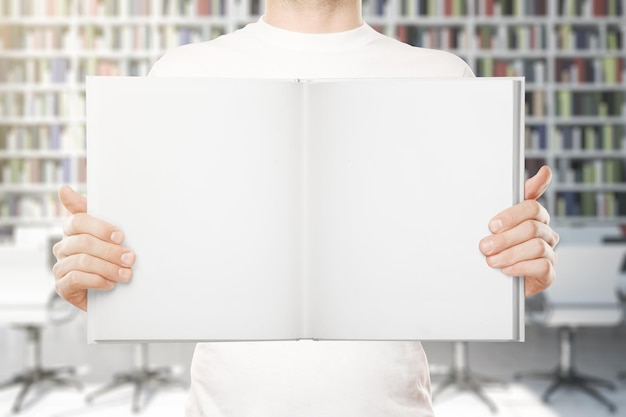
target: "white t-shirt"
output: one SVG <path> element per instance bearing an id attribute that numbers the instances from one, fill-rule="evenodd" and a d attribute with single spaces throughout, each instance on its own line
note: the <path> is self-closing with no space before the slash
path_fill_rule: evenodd
<path id="1" fill-rule="evenodd" d="M 420 342 L 364 342 L 295 341 L 291 342 L 245 342 L 201 343 L 196 346 L 191 369 L 191 387 L 186 408 L 186 416 L 247 417 L 429 417 L 433 415 L 430 394 L 430 382 L 427 360 Z M 257 22 L 211 41 L 181 46 L 165 54 L 152 68 L 150 76 L 178 76 L 294 79 L 299 78 L 382 78 L 405 77 L 453 77 L 474 76 L 464 60 L 445 52 L 414 47 L 380 34 L 366 24 L 349 31 L 330 34 L 307 34 L 287 31 L 268 25 L 262 18 Z"/>

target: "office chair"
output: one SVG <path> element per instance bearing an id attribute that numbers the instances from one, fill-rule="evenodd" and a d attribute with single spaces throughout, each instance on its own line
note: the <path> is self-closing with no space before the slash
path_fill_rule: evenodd
<path id="1" fill-rule="evenodd" d="M 597 388 L 615 389 L 615 385 L 610 381 L 577 372 L 575 364 L 575 338 L 577 329 L 581 327 L 605 327 L 618 325 L 622 319 L 623 313 L 616 291 L 621 264 L 626 252 L 626 245 L 588 246 L 560 245 L 557 250 L 558 259 L 556 265 L 557 280 L 543 293 L 544 301 L 543 311 L 530 313 L 528 317 L 529 321 L 548 327 L 559 328 L 559 362 L 554 372 L 540 372 L 518 373 L 514 377 L 518 379 L 524 377 L 551 379 L 552 382 L 543 394 L 543 400 L 548 403 L 551 397 L 559 388 L 568 387 L 575 388 L 593 397 L 613 412 L 617 409 L 616 405 L 603 395 Z"/>
<path id="2" fill-rule="evenodd" d="M 135 357 L 135 366 L 133 370 L 116 374 L 111 382 L 96 390 L 87 395 L 86 400 L 89 404 L 100 396 L 123 387 L 130 385 L 134 387 L 133 392 L 132 411 L 136 413 L 141 412 L 142 396 L 150 387 L 157 388 L 169 386 L 178 386 L 182 388 L 186 388 L 187 384 L 182 380 L 172 377 L 172 368 L 166 367 L 152 368 L 149 366 L 148 353 L 148 344 L 144 343 L 134 345 Z"/>
<path id="3" fill-rule="evenodd" d="M 0 384 L 0 389 L 22 386 L 12 406 L 12 413 L 18 413 L 22 410 L 26 396 L 38 386 L 45 385 L 56 387 L 71 386 L 82 390 L 82 384 L 74 378 L 75 372 L 74 367 L 44 368 L 42 361 L 42 333 L 44 328 L 50 324 L 61 323 L 71 319 L 73 312 L 58 307 L 57 301 L 58 297 L 52 288 L 53 280 L 49 266 L 45 247 L 0 247 L 0 321 L 26 331 L 30 356 L 30 366 L 12 378 Z"/>

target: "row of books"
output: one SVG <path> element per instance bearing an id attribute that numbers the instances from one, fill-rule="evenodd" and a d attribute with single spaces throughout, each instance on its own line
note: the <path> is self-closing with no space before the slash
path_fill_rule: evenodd
<path id="1" fill-rule="evenodd" d="M 3 0 L 0 4 L 0 16 L 15 17 L 67 17 L 76 15 L 81 16 L 114 16 L 118 17 L 131 16 L 149 16 L 156 12 L 164 16 L 193 16 L 224 15 L 226 11 L 226 0 L 160 0 L 156 2 L 152 0 L 26 0 Z"/>
<path id="2" fill-rule="evenodd" d="M 211 39 L 225 33 L 225 28 L 206 24 L 193 26 L 189 25 L 184 26 L 166 24 L 162 25 L 128 25 L 104 26 L 90 25 L 80 26 L 75 34 L 66 27 L 12 27 L 6 26 L 0 27 L 0 50 L 45 51 L 56 51 L 70 53 L 74 50 L 134 51 L 140 51 L 149 50 L 154 42 L 163 49 L 192 42 Z"/>
<path id="3" fill-rule="evenodd" d="M 534 16 L 546 16 L 549 12 L 548 8 L 551 2 L 543 0 L 449 0 L 442 1 L 428 0 L 401 0 L 399 10 L 401 15 L 406 16 L 466 16 L 471 13 L 480 16 L 515 16 L 519 17 Z M 555 11 L 560 16 L 566 17 L 573 16 L 588 17 L 611 16 L 624 16 L 624 6 L 621 0 L 559 0 Z"/>
<path id="4" fill-rule="evenodd" d="M 73 70 L 70 64 L 70 59 L 62 57 L 46 58 L 41 57 L 23 60 L 16 60 L 0 59 L 0 83 L 10 83 L 33 82 L 44 84 L 60 84 L 75 78 L 71 76 Z"/>
<path id="5" fill-rule="evenodd" d="M 197 25 L 182 25 L 158 24 L 154 26 L 143 25 L 111 27 L 112 26 L 103 27 L 89 26 L 81 27 L 79 33 L 79 47 L 83 50 L 130 51 L 137 50 L 141 51 L 150 50 L 153 43 L 161 50 L 165 50 L 180 45 L 212 39 L 225 33 L 225 27 L 218 25 L 207 24 Z"/>
<path id="6" fill-rule="evenodd" d="M 161 50 L 167 50 L 180 45 L 204 41 L 218 37 L 226 32 L 225 28 L 221 26 L 216 26 L 190 27 L 180 26 L 176 27 L 170 25 L 162 27 L 159 31 L 159 37 L 158 44 Z"/>
<path id="7" fill-rule="evenodd" d="M 546 95 L 545 91 L 534 90 L 536 91 L 527 91 L 525 94 L 525 113 L 527 116 L 538 117 L 543 117 L 547 116 L 547 112 L 546 101 L 545 99 Z"/>
<path id="8" fill-rule="evenodd" d="M 545 16 L 547 13 L 547 2 L 543 0 L 478 0 L 476 4 L 476 11 L 479 16 Z"/>
<path id="9" fill-rule="evenodd" d="M 396 38 L 401 41 L 412 45 L 427 48 L 451 50 L 457 50 L 462 51 L 468 49 L 470 40 L 467 31 L 464 27 L 422 27 L 411 25 L 399 25 L 396 30 Z"/>
<path id="10" fill-rule="evenodd" d="M 477 60 L 474 68 L 476 75 L 485 77 L 502 76 L 525 76 L 526 83 L 544 84 L 547 79 L 546 66 L 546 58 L 525 58 L 503 59 L 498 59 L 490 57 L 484 57 Z"/>
<path id="11" fill-rule="evenodd" d="M 140 0 L 4 0 L 0 5 L 0 16 L 18 17 L 23 16 L 46 16 L 59 17 L 76 15 L 83 16 L 148 16 L 154 13 L 171 16 L 189 16 L 222 15 L 226 13 L 226 0 L 220 0 Z M 481 16 L 547 16 L 549 2 L 541 0 L 400 0 L 399 11 L 402 16 L 465 16 L 471 13 Z M 558 16 L 581 16 L 585 17 L 608 16 L 623 16 L 624 6 L 621 0 L 558 0 L 557 10 Z M 364 8 L 371 8 L 379 15 L 384 13 L 385 0 L 364 0 Z M 260 13 L 258 0 L 250 1 L 251 13 L 256 14 Z"/>
<path id="12" fill-rule="evenodd" d="M 599 159 L 589 160 L 585 159 L 579 160 L 565 159 L 559 159 L 556 163 L 555 169 L 558 181 L 562 184 L 594 184 L 598 185 L 605 184 L 617 184 L 626 180 L 626 176 L 624 172 L 624 165 L 622 159 Z"/>
<path id="13" fill-rule="evenodd" d="M 153 62 L 153 58 L 130 58 L 122 60 L 106 58 L 87 57 L 85 58 L 77 58 L 74 62 L 67 58 L 39 58 L 17 61 L 6 60 L 0 59 L 0 84 L 36 84 L 44 86 L 49 85 L 63 85 L 67 83 L 76 83 L 81 86 L 87 75 L 119 75 L 142 76 L 147 74 Z"/>
<path id="14" fill-rule="evenodd" d="M 40 151 L 44 152 L 49 151 L 74 151 L 82 152 L 85 148 L 85 130 L 84 125 L 69 125 L 53 124 L 45 125 L 40 124 L 36 125 L 16 126 L 4 126 L 0 127 L 0 152 Z"/>
<path id="15" fill-rule="evenodd" d="M 499 50 L 517 50 L 521 51 L 528 50 L 545 50 L 548 46 L 547 31 L 546 27 L 542 25 L 512 26 L 503 27 L 490 25 L 479 25 L 476 30 L 476 44 L 480 49 Z"/>
<path id="16" fill-rule="evenodd" d="M 550 138 L 548 138 L 548 130 L 546 125 L 526 126 L 525 134 L 526 144 L 526 149 L 531 150 L 547 150 L 548 148 L 554 151 L 620 151 L 626 148 L 626 126 L 622 125 L 604 124 L 581 126 L 561 126 L 552 130 Z"/>
<path id="17" fill-rule="evenodd" d="M 557 48 L 564 51 L 579 50 L 595 50 L 599 48 L 604 47 L 609 50 L 621 50 L 623 32 L 624 28 L 620 27 L 608 27 L 605 34 L 606 40 L 606 44 L 602 45 L 601 40 L 602 36 L 598 27 L 585 25 L 575 26 L 568 24 L 564 24 L 556 26 L 556 34 Z"/>
<path id="18" fill-rule="evenodd" d="M 559 0 L 557 11 L 560 16 L 598 17 L 603 16 L 624 16 L 624 7 L 623 0 Z"/>
<path id="19" fill-rule="evenodd" d="M 187 16 L 191 17 L 195 16 L 226 15 L 227 11 L 227 0 L 163 0 L 162 3 L 161 13 L 165 16 Z"/>
<path id="20" fill-rule="evenodd" d="M 559 117 L 586 116 L 594 116 L 598 117 L 609 116 L 617 117 L 626 115 L 626 94 L 621 91 L 576 92 L 568 89 L 564 89 L 555 93 L 555 115 Z"/>
<path id="21" fill-rule="evenodd" d="M 557 97 L 556 101 L 555 114 L 560 117 L 583 116 L 593 116 L 597 117 L 608 116 L 626 116 L 626 109 L 625 94 L 619 91 L 613 92 L 588 92 L 574 93 L 570 90 L 563 90 L 556 93 Z M 525 107 L 525 114 L 529 116 L 538 117 L 544 117 L 548 115 L 544 91 L 535 91 L 526 92 Z M 612 125 L 605 125 L 609 127 Z"/>
<path id="22" fill-rule="evenodd" d="M 478 16 L 545 16 L 547 13 L 547 2 L 544 0 L 446 0 L 442 1 L 436 0 L 400 0 L 399 11 L 402 16 L 466 16 L 470 14 L 474 14 Z"/>
<path id="23" fill-rule="evenodd" d="M 593 192 L 557 192 L 555 214 L 558 217 L 575 217 L 580 216 L 592 218 L 604 218 L 608 219 L 626 216 L 626 193 L 604 192 L 597 193 Z"/>
<path id="24" fill-rule="evenodd" d="M 42 219 L 53 221 L 60 218 L 66 214 L 66 212 L 55 193 L 48 193 L 43 195 L 20 195 L 10 194 L 0 200 L 0 218 L 6 219 L 9 218 Z"/>
<path id="25" fill-rule="evenodd" d="M 399 0 L 398 12 L 402 16 L 457 16 L 468 16 L 468 2 L 464 0 Z"/>
<path id="26" fill-rule="evenodd" d="M 0 2 L 0 17 L 11 17 L 34 16 L 40 17 L 45 16 L 52 16 L 57 17 L 69 16 L 72 12 L 73 1 L 69 0 L 4 0 Z"/>
<path id="27" fill-rule="evenodd" d="M 30 27 L 6 25 L 0 25 L 0 49 L 7 50 L 15 49 L 16 50 L 60 50 L 69 46 L 70 42 L 69 27 L 57 27 L 53 26 L 47 27 Z"/>
<path id="28" fill-rule="evenodd" d="M 79 118 L 84 114 L 85 104 L 84 96 L 67 91 L 27 92 L 12 91 L 0 96 L 0 117 L 23 117 L 28 118 L 37 117 L 52 118 L 56 117 Z"/>
<path id="29" fill-rule="evenodd" d="M 77 47 L 83 50 L 145 50 L 151 48 L 153 40 L 153 27 L 148 25 L 116 26 L 101 26 L 89 25 L 78 28 Z"/>
<path id="30" fill-rule="evenodd" d="M 547 46 L 547 39 L 546 28 L 542 26 L 514 26 L 506 28 L 485 25 L 481 25 L 476 28 L 474 40 L 479 49 L 498 50 L 514 50 L 518 51 L 535 50 L 545 50 Z M 418 46 L 425 47 L 452 50 L 461 50 L 468 49 L 470 44 L 470 37 L 465 26 L 430 27 L 402 24 L 397 27 L 396 37 L 403 42 Z"/>
<path id="31" fill-rule="evenodd" d="M 83 15 L 100 16 L 148 16 L 156 12 L 159 16 L 177 17 L 198 17 L 216 15 L 222 16 L 227 14 L 227 0 L 161 0 L 156 3 L 151 4 L 149 0 L 138 1 L 116 0 L 87 0 L 79 10 L 79 14 Z M 154 10 L 151 6 L 155 5 Z"/>
<path id="32" fill-rule="evenodd" d="M 0 184 L 5 185 L 51 184 L 72 183 L 86 183 L 86 167 L 85 158 L 67 158 L 55 159 L 33 158 L 27 159 L 14 158 L 6 160 L 0 160 Z"/>
<path id="33" fill-rule="evenodd" d="M 626 78 L 626 59 L 617 57 L 604 56 L 606 57 L 588 58 L 560 58 L 555 60 L 555 81 L 562 83 L 592 83 L 621 84 Z"/>

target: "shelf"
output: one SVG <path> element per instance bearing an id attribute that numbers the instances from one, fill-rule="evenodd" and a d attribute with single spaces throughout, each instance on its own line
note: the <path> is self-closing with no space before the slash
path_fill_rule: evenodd
<path id="1" fill-rule="evenodd" d="M 578 50 L 574 49 L 572 50 L 559 50 L 553 53 L 555 58 L 617 58 L 624 57 L 625 53 L 622 51 L 616 50 L 596 49 L 592 50 L 582 49 Z"/>
<path id="2" fill-rule="evenodd" d="M 622 158 L 626 158 L 626 149 L 619 150 L 613 150 L 609 151 L 597 150 L 559 150 L 557 158 L 561 159 L 574 159 L 578 160 L 589 159 L 599 159 Z"/>
<path id="3" fill-rule="evenodd" d="M 44 83 L 40 84 L 24 83 L 18 83 L 4 84 L 0 83 L 0 94 L 9 92 L 14 93 L 40 93 L 51 92 L 55 93 L 64 92 L 83 93 L 85 92 L 85 88 L 84 84 L 76 85 L 65 83 Z"/>
<path id="4" fill-rule="evenodd" d="M 484 58 L 497 60 L 498 59 L 516 60 L 535 59 L 546 59 L 546 50 L 535 50 L 531 49 L 521 50 L 507 50 L 503 49 L 489 50 L 478 49 L 472 54 L 478 58 Z"/>
<path id="5" fill-rule="evenodd" d="M 570 117 L 554 117 L 554 124 L 557 126 L 574 126 L 578 125 L 582 126 L 587 125 L 611 124 L 616 125 L 625 125 L 625 120 L 623 116 L 572 116 Z"/>
<path id="6" fill-rule="evenodd" d="M 85 125 L 85 118 L 50 117 L 22 117 L 24 118 L 16 117 L 6 117 L 0 116 L 0 126 L 24 126 L 69 125 Z"/>
<path id="7" fill-rule="evenodd" d="M 27 226 L 61 226 L 67 218 L 63 217 L 19 217 L 12 216 L 8 217 L 0 217 L 0 227 Z"/>
<path id="8" fill-rule="evenodd" d="M 595 184 L 573 183 L 571 184 L 552 184 L 551 186 L 555 192 L 575 192 L 579 193 L 586 192 L 596 192 L 600 193 L 615 192 L 626 193 L 626 184 L 605 184 L 601 183 Z"/>
<path id="9" fill-rule="evenodd" d="M 53 59 L 69 59 L 73 58 L 86 59 L 98 58 L 111 59 L 154 59 L 165 50 L 151 50 L 137 49 L 109 50 L 92 50 L 88 49 L 73 52 L 66 49 L 60 49 L 58 50 L 40 50 L 18 51 L 9 50 L 3 51 L 0 55 L 2 58 L 10 60 L 30 60 Z"/>
<path id="10" fill-rule="evenodd" d="M 64 150 L 30 150 L 8 151 L 0 150 L 0 161 L 11 159 L 49 159 L 82 158 L 86 157 L 86 151 L 82 150 L 74 150 L 70 151 Z"/>
<path id="11" fill-rule="evenodd" d="M 47 194 L 56 194 L 63 185 L 68 185 L 79 191 L 86 190 L 86 184 L 57 183 L 43 184 L 14 184 L 0 183 L 0 195 L 9 193 L 18 195 Z"/>
<path id="12" fill-rule="evenodd" d="M 626 85 L 617 83 L 612 84 L 608 83 L 588 83 L 584 84 L 578 83 L 553 83 L 553 87 L 555 91 L 563 90 L 576 92 L 579 91 L 584 92 L 588 92 L 619 91 L 626 92 Z"/>

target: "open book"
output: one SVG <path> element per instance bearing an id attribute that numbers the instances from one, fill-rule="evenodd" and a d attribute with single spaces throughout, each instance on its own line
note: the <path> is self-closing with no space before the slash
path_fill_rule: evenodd
<path id="1" fill-rule="evenodd" d="M 88 212 L 122 228 L 137 257 L 133 280 L 110 291 L 89 291 L 88 338 L 91 342 L 155 340 L 287 340 L 300 338 L 370 340 L 523 340 L 523 281 L 490 268 L 478 249 L 479 240 L 490 233 L 487 226 L 491 218 L 523 197 L 523 80 L 518 78 L 428 79 L 282 80 L 175 78 L 88 77 L 87 86 Z"/>

